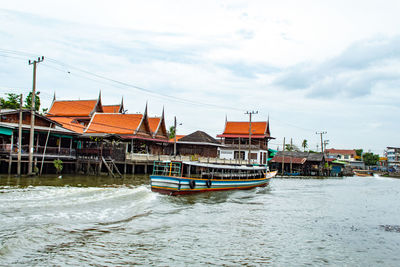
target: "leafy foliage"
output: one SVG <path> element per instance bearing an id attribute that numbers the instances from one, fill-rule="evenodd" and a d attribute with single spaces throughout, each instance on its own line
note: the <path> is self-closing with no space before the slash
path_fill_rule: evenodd
<path id="1" fill-rule="evenodd" d="M 1 97 L 0 98 L 1 108 L 4 109 L 19 109 L 20 107 L 20 95 L 18 94 L 11 93 L 7 93 L 7 98 L 5 99 Z"/>
<path id="2" fill-rule="evenodd" d="M 19 109 L 20 107 L 20 102 L 21 98 L 20 94 L 11 93 L 7 93 L 7 97 L 5 98 L 0 97 L 0 102 L 2 110 L 3 109 Z M 31 91 L 25 99 L 25 105 L 23 102 L 23 107 L 27 109 L 31 109 L 32 97 L 32 93 Z M 39 98 L 40 91 L 36 92 L 35 101 L 35 110 L 39 112 L 40 104 L 40 96 Z"/>
<path id="3" fill-rule="evenodd" d="M 367 152 L 369 153 L 364 153 L 363 156 L 363 160 L 364 162 L 367 166 L 376 165 L 379 160 L 379 155 L 378 155 L 371 153 Z"/>
<path id="4" fill-rule="evenodd" d="M 356 149 L 355 151 L 357 156 L 360 156 L 361 158 L 363 151 L 363 149 Z"/>
<path id="5" fill-rule="evenodd" d="M 174 126 L 170 126 L 169 129 L 168 133 L 169 139 L 171 139 L 175 137 L 175 127 Z"/>
<path id="6" fill-rule="evenodd" d="M 32 103 L 32 92 L 29 92 L 29 93 L 25 100 L 25 108 L 30 109 L 31 109 Z M 39 95 L 40 93 L 38 90 L 35 95 L 35 110 L 38 111 L 39 111 L 40 105 L 40 99 Z"/>
<path id="7" fill-rule="evenodd" d="M 60 173 L 62 171 L 63 167 L 63 162 L 61 160 L 57 159 L 58 160 L 54 160 L 53 162 L 55 169 L 56 167 L 57 173 Z"/>

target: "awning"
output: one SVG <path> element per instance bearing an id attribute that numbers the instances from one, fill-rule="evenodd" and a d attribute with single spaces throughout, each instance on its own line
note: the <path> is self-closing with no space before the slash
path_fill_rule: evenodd
<path id="1" fill-rule="evenodd" d="M 50 135 L 57 137 L 63 138 L 67 138 L 71 139 L 74 137 L 71 136 L 59 134 L 55 134 L 51 133 Z"/>
<path id="2" fill-rule="evenodd" d="M 13 132 L 13 130 L 9 128 L 4 127 L 0 127 L 0 134 L 7 135 L 11 136 Z"/>

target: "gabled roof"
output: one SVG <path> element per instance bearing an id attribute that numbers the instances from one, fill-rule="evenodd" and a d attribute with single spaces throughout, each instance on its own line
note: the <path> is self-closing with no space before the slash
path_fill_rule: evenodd
<path id="1" fill-rule="evenodd" d="M 149 122 L 150 129 L 152 133 L 156 133 L 158 129 L 159 125 L 161 121 L 161 118 L 159 117 L 150 117 L 148 118 Z"/>
<path id="2" fill-rule="evenodd" d="M 106 113 L 122 113 L 121 106 L 119 105 L 103 105 L 103 112 Z"/>
<path id="3" fill-rule="evenodd" d="M 98 102 L 97 100 L 55 100 L 47 114 L 49 116 L 65 116 L 84 117 L 88 117 L 93 113 L 96 111 L 96 107 Z"/>
<path id="4" fill-rule="evenodd" d="M 85 129 L 85 125 L 80 124 L 78 121 L 73 118 L 69 117 L 51 117 L 51 119 L 59 123 L 65 128 L 73 131 L 79 133 L 83 133 L 84 129 Z"/>
<path id="5" fill-rule="evenodd" d="M 132 114 L 110 113 L 95 113 L 92 118 L 87 128 L 84 132 L 87 133 L 101 133 L 124 134 L 135 134 L 139 131 L 139 127 L 141 126 L 144 115 L 140 114 Z"/>
<path id="6" fill-rule="evenodd" d="M 217 137 L 248 137 L 249 133 L 250 123 L 248 122 L 240 122 L 226 121 L 224 131 L 222 135 L 218 135 Z M 259 137 L 270 137 L 269 127 L 269 123 L 267 121 L 263 121 L 261 122 L 252 122 L 251 125 L 252 133 L 252 137 L 256 138 Z"/>
<path id="7" fill-rule="evenodd" d="M 218 141 L 206 133 L 202 131 L 197 131 L 195 132 L 190 134 L 183 137 L 179 139 L 179 143 L 182 144 L 186 143 L 204 145 L 221 145 Z"/>
<path id="8" fill-rule="evenodd" d="M 52 123 L 58 126 L 61 126 L 61 124 L 56 121 L 52 120 L 52 118 L 49 118 L 40 114 L 37 112 L 35 112 L 35 120 L 41 120 L 45 121 L 50 124 Z M 9 109 L 5 110 L 0 111 L 0 114 L 6 118 L 1 119 L 0 121 L 5 122 L 7 122 L 7 115 L 17 115 L 19 114 L 19 110 Z M 26 113 L 30 114 L 31 112 L 30 110 L 26 109 L 22 109 L 22 113 Z M 26 122 L 26 118 L 25 120 L 24 118 L 22 124 L 26 124 L 23 122 Z M 30 126 L 30 122 L 29 120 L 29 124 Z"/>
<path id="9" fill-rule="evenodd" d="M 335 149 L 331 148 L 333 149 L 325 149 L 325 152 L 329 154 L 347 155 L 349 155 L 353 156 L 353 157 L 357 155 L 356 151 L 354 149 L 350 150 L 340 149 Z"/>
<path id="10" fill-rule="evenodd" d="M 103 105 L 103 112 L 106 113 L 124 113 L 123 97 L 121 100 L 121 103 L 116 105 Z"/>
<path id="11" fill-rule="evenodd" d="M 153 138 L 157 138 L 156 137 L 168 140 L 168 135 L 165 123 L 164 110 L 164 108 L 163 108 L 161 117 L 149 117 L 148 120 L 151 133 L 152 131 Z M 147 109 L 147 104 L 146 106 L 146 111 Z"/>
<path id="12" fill-rule="evenodd" d="M 65 116 L 78 117 L 89 117 L 96 112 L 103 112 L 103 109 L 101 99 L 101 93 L 100 91 L 98 99 L 94 100 L 56 100 L 54 95 L 53 101 L 49 110 L 47 113 L 47 116 L 62 116 L 67 117 Z"/>

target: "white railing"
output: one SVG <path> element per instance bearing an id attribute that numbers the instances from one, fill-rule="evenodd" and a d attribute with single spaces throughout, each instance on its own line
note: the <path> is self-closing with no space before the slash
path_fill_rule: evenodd
<path id="1" fill-rule="evenodd" d="M 175 157 L 174 156 L 166 155 L 139 154 L 135 153 L 129 153 L 125 156 L 128 161 L 132 161 L 138 163 L 142 163 L 152 161 L 168 161 L 172 160 L 183 161 L 194 161 L 203 163 L 207 163 L 230 164 L 247 164 L 248 160 L 241 160 L 240 163 L 238 159 L 224 159 L 208 157 L 192 156 L 181 156 L 179 155 Z M 252 160 L 252 163 L 258 163 L 254 160 Z"/>

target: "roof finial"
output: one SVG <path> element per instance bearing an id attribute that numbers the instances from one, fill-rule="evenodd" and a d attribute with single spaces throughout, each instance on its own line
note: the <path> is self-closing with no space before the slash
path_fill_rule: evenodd
<path id="1" fill-rule="evenodd" d="M 145 112 L 144 111 L 144 116 L 147 116 L 148 110 L 148 101 L 146 101 Z"/>
<path id="2" fill-rule="evenodd" d="M 227 116 L 227 115 L 226 113 L 225 119 L 225 123 L 227 123 L 227 119 L 228 121 Z"/>
<path id="3" fill-rule="evenodd" d="M 164 117 L 164 107 L 163 105 L 162 114 L 161 118 L 163 119 Z"/>
<path id="4" fill-rule="evenodd" d="M 99 95 L 98 99 L 101 100 L 101 88 L 99 91 Z"/>
<path id="5" fill-rule="evenodd" d="M 56 91 L 54 91 L 53 99 L 53 103 L 56 99 Z"/>
<path id="6" fill-rule="evenodd" d="M 124 108 L 123 99 L 124 101 L 123 97 L 123 95 L 121 99 L 120 110 L 118 110 L 122 113 L 125 113 Z"/>

